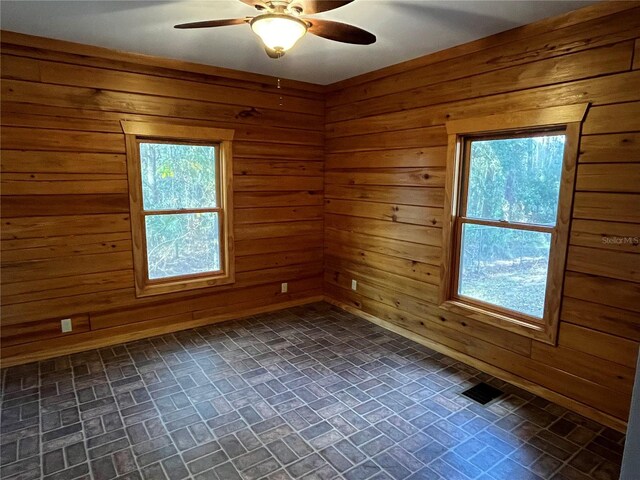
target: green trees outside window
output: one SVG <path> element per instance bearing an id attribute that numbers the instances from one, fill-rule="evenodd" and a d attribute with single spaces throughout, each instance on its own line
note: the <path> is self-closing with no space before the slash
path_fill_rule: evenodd
<path id="1" fill-rule="evenodd" d="M 552 230 L 556 223 L 565 140 L 565 135 L 544 134 L 522 137 L 472 140 L 468 143 L 467 174 L 463 183 L 465 210 L 461 216 L 460 257 L 457 291 L 460 295 L 538 318 L 543 316 Z"/>
<path id="2" fill-rule="evenodd" d="M 218 210 L 219 202 L 216 181 L 217 174 L 216 146 L 141 142 L 139 147 L 142 188 L 143 211 L 145 220 L 146 246 L 148 278 L 151 280 L 220 271 L 221 267 L 220 231 Z"/>

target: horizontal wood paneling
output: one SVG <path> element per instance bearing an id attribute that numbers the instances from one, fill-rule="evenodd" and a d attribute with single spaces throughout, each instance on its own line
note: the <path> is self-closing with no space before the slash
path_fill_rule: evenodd
<path id="1" fill-rule="evenodd" d="M 15 196 L 26 195 L 48 195 L 85 194 L 128 194 L 126 177 L 122 175 L 98 174 L 64 174 L 56 173 L 48 174 L 20 173 L 4 173 L 0 182 L 0 187 L 4 194 Z"/>
<path id="2" fill-rule="evenodd" d="M 115 288 L 92 293 L 57 297 L 44 300 L 31 300 L 23 303 L 9 304 L 3 307 L 3 324 L 11 325 L 35 322 L 56 318 L 63 318 L 74 314 L 78 311 L 99 312 L 117 307 L 122 308 L 128 308 L 149 303 L 158 300 L 152 296 L 141 299 L 135 297 L 133 285 L 133 279 L 130 278 Z M 201 289 L 200 294 L 205 296 L 215 292 L 220 292 L 272 282 L 286 282 L 295 278 L 305 278 L 317 276 L 322 274 L 322 262 L 304 264 L 297 264 L 238 273 L 235 284 L 231 286 L 220 287 L 216 289 Z M 188 294 L 167 294 L 163 298 L 168 304 Z"/>
<path id="3" fill-rule="evenodd" d="M 97 112 L 83 111 L 82 115 L 91 119 L 87 121 L 73 116 L 78 114 L 75 108 L 36 107 L 10 104 L 0 118 L 3 125 L 13 128 L 40 128 L 44 130 L 64 130 L 71 134 L 74 130 L 120 134 L 120 120 L 144 122 L 151 121 L 163 122 L 164 117 L 147 115 L 119 114 L 111 112 Z M 292 130 L 285 127 L 269 127 L 262 125 L 245 125 L 228 122 L 218 122 L 218 126 L 235 130 L 234 139 L 275 143 L 286 142 L 293 145 L 322 145 L 323 137 L 320 131 L 298 130 Z M 187 120 L 181 119 L 174 122 L 183 125 L 207 126 L 207 122 L 200 120 Z M 60 125 L 60 117 L 66 118 L 64 124 Z M 96 117 L 98 120 L 90 120 Z"/>
<path id="4" fill-rule="evenodd" d="M 581 273 L 575 272 L 567 271 L 565 275 L 565 281 L 564 292 L 565 296 L 588 301 L 611 307 L 617 307 L 634 312 L 640 313 L 640 303 L 638 300 L 640 293 L 640 284 L 636 283 Z"/>
<path id="5" fill-rule="evenodd" d="M 0 139 L 4 150 L 50 150 L 74 152 L 79 151 L 83 153 L 92 152 L 115 153 L 124 154 L 124 139 L 122 135 L 90 132 L 73 132 L 66 130 L 37 130 L 29 128 L 11 127 L 4 126 L 0 133 Z"/>
<path id="6" fill-rule="evenodd" d="M 93 88 L 97 89 L 130 93 L 138 93 L 163 97 L 191 99 L 206 102 L 215 101 L 236 106 L 241 105 L 258 108 L 262 107 L 290 111 L 307 113 L 311 112 L 318 116 L 322 116 L 323 101 L 321 97 L 314 100 L 291 96 L 287 98 L 287 102 L 280 102 L 280 94 L 233 87 L 228 85 L 222 86 L 211 84 L 153 76 L 109 69 L 77 66 L 46 61 L 38 61 L 41 83 Z"/>
<path id="7" fill-rule="evenodd" d="M 260 120 L 269 123 L 267 128 L 277 127 L 286 128 L 291 117 L 306 126 L 321 126 L 322 117 L 278 109 L 274 111 L 267 109 L 257 110 L 258 114 L 252 114 L 252 109 L 244 105 L 233 105 L 185 99 L 145 95 L 141 94 L 81 87 L 30 82 L 21 80 L 4 80 L 1 87 L 3 99 L 8 102 L 25 103 L 35 103 L 46 106 L 80 110 L 92 110 L 102 112 L 114 112 L 124 114 L 150 115 L 161 117 L 173 117 L 182 119 L 223 122 L 228 125 L 233 124 L 241 126 L 250 123 L 258 124 Z"/>
<path id="8" fill-rule="evenodd" d="M 626 418 L 640 332 L 638 260 L 640 133 L 639 7 L 635 3 L 613 2 L 594 6 L 354 78 L 326 88 L 283 80 L 280 90 L 272 78 L 15 34 L 3 35 L 2 54 L 2 307 L 2 355 L 11 363 L 26 353 L 34 359 L 137 338 L 327 297 L 387 323 L 397 330 L 519 378 L 536 393 L 555 392 L 552 397 L 618 427 Z M 591 103 L 582 133 L 558 347 L 549 346 L 437 308 L 447 139 L 444 124 L 448 120 L 585 102 Z M 235 285 L 140 299 L 134 297 L 124 147 L 119 120 L 171 122 L 234 129 L 234 190 L 237 279 Z M 60 335 L 58 320 L 70 316 L 74 319 L 74 334 Z M 289 294 L 280 294 L 280 282 L 289 282 Z M 351 278 L 358 280 L 358 291 L 351 290 Z"/>
<path id="9" fill-rule="evenodd" d="M 6 195 L 2 197 L 2 218 L 45 216 L 88 215 L 116 213 L 129 213 L 129 200 L 127 194 L 89 194 L 75 195 L 67 194 L 65 195 L 20 195 L 12 196 Z"/>
<path id="10" fill-rule="evenodd" d="M 360 298 L 364 303 L 377 302 L 385 305 L 385 309 L 390 307 L 388 315 L 397 315 L 401 318 L 412 322 L 426 329 L 433 328 L 455 336 L 455 332 L 464 332 L 468 330 L 474 330 L 477 336 L 490 343 L 515 352 L 528 355 L 531 349 L 531 341 L 515 334 L 505 331 L 497 336 L 494 330 L 482 323 L 449 313 L 443 315 L 427 302 L 421 301 L 412 296 L 402 295 L 390 290 L 379 284 L 368 283 L 365 278 L 360 289 Z M 329 275 L 324 278 L 334 287 L 349 288 L 350 280 L 344 276 L 333 276 Z M 393 310 L 403 304 L 403 313 Z M 447 326 L 442 331 L 442 325 Z"/>
<path id="11" fill-rule="evenodd" d="M 317 190 L 315 191 L 273 192 L 268 191 L 252 192 L 239 192 L 234 194 L 234 208 L 248 208 L 277 207 L 289 205 L 311 206 L 323 204 L 323 190 Z"/>
<path id="12" fill-rule="evenodd" d="M 438 285 L 439 267 L 414 260 L 408 260 L 355 248 L 331 242 L 326 242 L 325 247 L 335 257 L 346 260 L 350 262 L 400 275 L 423 282 Z"/>
<path id="13" fill-rule="evenodd" d="M 581 219 L 621 222 L 633 223 L 636 224 L 640 223 L 640 211 L 637 207 L 640 201 L 640 194 L 597 193 L 587 192 L 576 192 L 574 199 L 574 208 L 573 217 Z"/>
<path id="14" fill-rule="evenodd" d="M 327 105 L 349 104 L 354 101 L 381 96 L 414 88 L 418 85 L 426 85 L 448 81 L 510 66 L 529 63 L 534 59 L 552 58 L 613 43 L 617 40 L 627 40 L 635 38 L 640 25 L 636 19 L 629 19 L 630 12 L 624 11 L 620 13 L 614 12 L 604 21 L 600 18 L 590 19 L 568 29 L 563 25 L 556 29 L 551 25 L 543 27 L 545 31 L 526 36 L 526 41 L 514 41 L 527 27 L 493 36 L 491 44 L 478 42 L 481 46 L 472 53 L 465 56 L 454 56 L 438 61 L 437 56 L 445 56 L 456 49 L 452 49 L 396 66 L 396 71 L 377 81 L 366 81 L 366 75 L 350 80 L 358 85 L 337 90 L 327 99 Z M 383 76 L 385 71 L 390 73 L 394 67 L 379 71 Z M 417 62 L 425 64 L 416 68 L 411 64 Z M 626 27 L 620 28 L 619 23 L 624 23 Z M 465 65 L 464 69 L 459 68 L 461 64 Z M 497 40 L 501 35 L 502 41 Z"/>
<path id="15" fill-rule="evenodd" d="M 559 346 L 587 353 L 628 367 L 634 369 L 636 364 L 637 348 L 637 342 L 611 335 L 609 335 L 579 326 L 568 323 L 561 323 L 558 342 Z"/>
<path id="16" fill-rule="evenodd" d="M 635 72 L 622 72 L 566 83 L 562 83 L 482 97 L 460 100 L 439 104 L 400 110 L 399 111 L 327 123 L 327 137 L 341 137 L 397 130 L 405 128 L 410 124 L 413 128 L 439 125 L 449 120 L 481 116 L 510 109 L 531 109 L 533 104 L 537 107 L 550 107 L 590 101 L 592 105 L 605 105 L 636 100 L 634 91 L 640 87 L 640 73 Z"/>
<path id="17" fill-rule="evenodd" d="M 86 273 L 107 272 L 115 270 L 132 268 L 131 252 L 116 252 L 92 255 L 75 255 L 71 257 L 64 257 L 49 259 L 32 260 L 24 262 L 7 262 L 2 264 L 2 281 L 3 285 L 43 279 L 66 277 Z"/>
<path id="18" fill-rule="evenodd" d="M 2 349 L 10 346 L 23 344 L 25 338 L 29 338 L 31 343 L 41 341 L 45 341 L 53 338 L 67 336 L 61 332 L 60 320 L 56 319 L 40 322 L 36 324 L 32 323 L 3 326 L 3 332 L 1 341 Z M 82 315 L 80 316 L 73 316 L 70 318 L 72 322 L 74 333 L 80 333 L 89 332 L 91 329 L 88 315 Z"/>
<path id="19" fill-rule="evenodd" d="M 329 255 L 325 253 L 325 266 L 332 278 L 338 279 L 342 276 L 354 279 L 361 283 L 368 283 L 392 290 L 397 289 L 408 295 L 427 302 L 432 302 L 437 296 L 437 287 L 408 277 L 404 275 L 387 272 L 379 269 L 364 265 L 360 265 L 349 260 L 341 259 L 337 256 Z"/>
<path id="20" fill-rule="evenodd" d="M 618 163 L 625 162 L 636 163 L 640 162 L 640 133 L 634 132 L 620 134 L 609 134 L 584 136 L 581 140 L 579 161 L 582 163 Z"/>
<path id="21" fill-rule="evenodd" d="M 611 251 L 607 251 L 584 247 L 570 246 L 567 259 L 567 270 L 591 274 L 633 282 L 640 282 L 640 256 L 635 252 L 631 253 L 627 252 Z"/>
<path id="22" fill-rule="evenodd" d="M 121 270 L 110 270 L 114 268 L 121 268 L 121 265 L 115 263 L 106 266 L 83 269 L 83 260 L 77 261 L 73 255 L 75 269 L 67 269 L 64 276 L 46 278 L 30 278 L 14 283 L 3 284 L 2 295 L 2 302 L 7 305 L 26 303 L 34 301 L 51 299 L 91 293 L 99 294 L 103 292 L 133 286 L 133 281 L 131 277 L 131 267 Z M 130 256 L 123 263 L 131 266 L 131 247 L 129 242 L 129 249 L 120 253 Z M 77 255 L 79 259 L 95 257 L 95 255 Z M 70 256 L 58 259 L 64 261 L 69 261 Z M 50 259 L 47 259 L 47 266 L 54 262 Z M 21 320 L 29 320 L 27 317 Z"/>
<path id="23" fill-rule="evenodd" d="M 564 390 L 570 392 L 575 402 L 588 405 L 601 411 L 606 412 L 614 418 L 612 425 L 619 426 L 615 418 L 624 418 L 628 413 L 628 405 L 624 402 L 612 398 L 613 394 L 623 396 L 624 392 L 618 392 L 558 368 L 538 362 L 530 358 L 527 362 L 522 362 L 523 355 L 483 340 L 476 335 L 466 335 L 449 327 L 436 324 L 428 324 L 420 317 L 409 314 L 397 308 L 386 306 L 379 302 L 358 297 L 358 300 L 349 301 L 354 295 L 342 289 L 343 297 L 329 287 L 326 291 L 331 297 L 349 305 L 353 305 L 366 314 L 372 315 L 408 331 L 421 336 L 493 366 L 497 366 L 527 380 L 556 392 Z M 599 416 L 600 421 L 606 421 L 606 416 Z"/>
<path id="24" fill-rule="evenodd" d="M 34 216 L 6 219 L 2 223 L 2 240 L 27 239 L 39 239 L 43 237 L 54 237 L 72 235 L 98 234 L 103 233 L 130 232 L 129 214 L 121 214 L 79 215 L 67 215 L 42 217 Z"/>
<path id="25" fill-rule="evenodd" d="M 635 375 L 635 368 L 626 367 L 601 356 L 595 356 L 583 351 L 569 348 L 562 345 L 556 347 L 538 342 L 533 342 L 531 355 L 532 359 L 564 371 L 579 373 L 580 377 L 616 391 L 621 391 L 628 395 L 632 392 Z"/>
<path id="26" fill-rule="evenodd" d="M 631 339 L 636 341 L 640 341 L 640 315 L 632 311 L 570 297 L 566 296 L 563 301 L 561 316 L 564 321 L 583 326 L 592 329 L 612 334 L 621 337 Z"/>
<path id="27" fill-rule="evenodd" d="M 340 230 L 362 233 L 371 236 L 381 237 L 410 242 L 427 244 L 433 246 L 440 246 L 441 242 L 441 230 L 437 228 L 425 227 L 419 225 L 403 224 L 397 223 L 391 228 L 388 221 L 328 214 L 325 217 L 325 227 Z"/>
<path id="28" fill-rule="evenodd" d="M 113 69 L 142 73 L 165 77 L 182 79 L 187 78 L 209 83 L 254 89 L 265 91 L 279 92 L 279 86 L 273 82 L 273 77 L 206 65 L 133 53 L 128 53 L 111 49 L 41 37 L 35 37 L 14 32 L 3 32 L 4 52 L 17 52 L 21 57 L 59 61 L 72 64 L 96 66 L 102 68 L 107 66 Z M 318 98 L 314 93 L 321 93 L 324 89 L 317 85 L 287 79 L 283 79 L 280 86 L 285 86 L 291 95 L 309 98 Z"/>
<path id="29" fill-rule="evenodd" d="M 570 243 L 573 245 L 634 253 L 640 253 L 640 238 L 637 225 L 632 223 L 619 223 L 603 221 L 599 221 L 575 219 L 572 224 L 572 230 L 570 239 Z"/>
<path id="30" fill-rule="evenodd" d="M 329 171 L 333 169 L 383 168 L 404 167 L 413 167 L 417 168 L 430 167 L 446 167 L 446 147 L 430 147 L 424 148 L 385 150 L 345 153 L 328 153 L 326 156 L 326 167 Z"/>
<path id="31" fill-rule="evenodd" d="M 316 234 L 307 234 L 294 236 L 241 240 L 235 242 L 236 252 L 238 256 L 262 253 L 266 254 L 274 252 L 287 251 L 291 249 L 314 248 L 323 246 L 323 238 Z"/>
<path id="32" fill-rule="evenodd" d="M 328 172 L 325 177 L 325 181 L 331 184 L 346 185 L 357 185 L 412 186 L 435 187 L 444 187 L 445 168 L 439 168 L 409 169 L 404 168 L 390 169 L 379 169 L 365 170 L 357 172 L 345 171 L 336 171 Z"/>
<path id="33" fill-rule="evenodd" d="M 126 338 L 187 327 L 212 321 L 304 302 L 322 295 L 322 230 L 324 122 L 324 96 L 316 86 L 284 80 L 279 90 L 275 79 L 215 70 L 179 70 L 187 64 L 145 59 L 77 45 L 14 34 L 2 35 L 1 189 L 2 193 L 2 355 L 9 363 L 24 355 L 36 358 Z M 119 121 L 174 123 L 234 130 L 234 185 L 237 282 L 233 285 L 140 299 L 134 296 L 131 234 L 124 136 Z M 71 334 L 60 333 L 60 318 L 71 317 L 75 326 Z M 289 282 L 288 294 L 280 293 L 280 282 Z"/>
<path id="34" fill-rule="evenodd" d="M 350 200 L 366 200 L 386 203 L 427 207 L 441 207 L 444 196 L 444 188 L 436 188 L 407 187 L 368 185 L 363 186 L 345 185 L 325 184 L 325 197 L 332 198 Z"/>
<path id="35" fill-rule="evenodd" d="M 439 247 L 393 238 L 386 238 L 353 231 L 342 230 L 338 228 L 333 228 L 329 225 L 325 223 L 325 236 L 330 238 L 331 241 L 339 242 L 341 244 L 363 249 L 370 252 L 376 252 L 401 258 L 437 265 L 440 259 L 441 251 Z"/>
<path id="36" fill-rule="evenodd" d="M 68 174 L 72 172 L 79 174 L 103 174 L 126 175 L 126 159 L 124 155 L 118 154 L 106 154 L 76 153 L 72 155 L 62 152 L 48 151 L 9 150 L 4 152 L 0 160 L 2 173 L 55 173 Z"/>
<path id="37" fill-rule="evenodd" d="M 236 157 L 234 164 L 234 175 L 238 176 L 251 175 L 286 175 L 309 176 L 321 176 L 323 171 L 323 165 L 321 162 L 301 161 L 272 160 Z"/>
<path id="38" fill-rule="evenodd" d="M 614 163 L 604 164 L 589 164 L 579 165 L 578 170 L 575 189 L 579 191 L 622 192 L 633 193 L 637 191 L 637 185 L 640 184 L 640 162 L 638 163 L 630 163 L 618 164 Z"/>
<path id="39" fill-rule="evenodd" d="M 321 206 L 296 206 L 288 207 L 283 207 L 256 208 L 248 209 L 238 209 L 235 213 L 234 220 L 236 225 L 247 224 L 268 223 L 294 221 L 315 220 L 322 220 L 322 214 L 323 210 Z"/>
<path id="40" fill-rule="evenodd" d="M 98 313 L 92 316 L 92 325 L 96 328 L 105 328 L 132 323 L 132 317 L 135 322 L 139 322 L 192 312 L 200 312 L 219 307 L 230 306 L 251 299 L 261 299 L 271 297 L 278 297 L 280 290 L 280 284 L 269 283 L 264 285 L 243 289 L 237 289 L 225 292 L 206 296 L 193 296 L 173 302 L 169 305 L 161 301 L 145 306 L 123 310 L 115 310 Z M 317 277 L 313 278 L 293 280 L 290 285 L 293 290 L 299 291 L 316 290 L 321 288 L 321 280 Z"/>
<path id="41" fill-rule="evenodd" d="M 442 209 L 409 205 L 387 204 L 358 201 L 331 199 L 327 198 L 325 201 L 325 212 L 335 214 L 368 218 L 420 225 L 436 227 L 441 227 L 442 223 Z"/>
<path id="42" fill-rule="evenodd" d="M 2 262 L 15 262 L 31 260 L 56 258 L 69 256 L 124 251 L 131 251 L 131 236 L 129 231 L 125 232 L 94 234 L 86 234 L 75 236 L 61 236 L 48 238 L 40 237 L 27 240 L 23 239 L 15 240 L 6 240 L 2 242 Z"/>
<path id="43" fill-rule="evenodd" d="M 621 1 L 614 4 L 599 3 L 588 8 L 571 11 L 567 13 L 493 35 L 489 44 L 493 47 L 502 47 L 511 45 L 516 42 L 525 47 L 525 57 L 527 51 L 526 46 L 539 36 L 560 30 L 560 38 L 572 30 L 561 30 L 569 27 L 576 28 L 576 26 L 595 20 L 602 24 L 603 18 L 620 12 L 624 12 L 637 5 L 632 1 Z M 446 60 L 461 58 L 466 55 L 479 53 L 488 48 L 487 37 L 471 42 L 377 70 L 344 80 L 327 86 L 327 91 L 335 94 L 354 86 L 372 82 L 423 67 L 433 65 Z M 591 36 L 585 36 L 587 45 L 590 41 Z M 551 51 L 555 50 L 558 46 L 550 46 Z"/>
<path id="44" fill-rule="evenodd" d="M 70 343 L 67 335 L 35 341 L 28 344 L 20 344 L 3 347 L 5 364 L 39 360 L 125 342 L 129 342 L 149 337 L 228 320 L 240 318 L 322 300 L 322 291 L 319 289 L 286 294 L 282 296 L 246 301 L 235 305 L 234 310 L 224 307 L 214 312 L 207 312 L 206 316 L 195 318 L 193 313 L 173 315 L 109 328 L 97 329 L 74 335 L 74 342 Z"/>
<path id="45" fill-rule="evenodd" d="M 327 108 L 327 121 L 331 122 L 393 112 L 426 106 L 532 88 L 629 70 L 633 47 L 633 41 L 627 41 L 595 49 L 510 67 L 506 66 L 498 70 L 451 81 L 436 82 L 426 86 L 421 86 L 396 93 L 360 100 L 344 105 Z"/>
<path id="46" fill-rule="evenodd" d="M 640 102 L 630 102 L 624 103 L 592 107 L 583 126 L 583 135 L 596 134 L 626 132 L 637 132 L 640 128 L 640 117 L 637 115 L 640 110 Z"/>
<path id="47" fill-rule="evenodd" d="M 566 20 L 549 19 L 446 52 L 442 52 L 331 86 L 327 96 L 325 186 L 325 294 L 332 300 L 385 322 L 410 336 L 460 353 L 556 392 L 567 406 L 594 412 L 594 417 L 611 419 L 612 426 L 626 419 L 640 335 L 640 169 L 640 74 L 634 67 L 640 18 L 638 4 L 616 5 L 589 7 Z M 543 344 L 464 317 L 451 319 L 449 312 L 437 308 L 439 278 L 426 267 L 440 264 L 446 157 L 444 123 L 449 120 L 589 102 L 591 106 L 582 129 L 558 346 Z M 351 290 L 351 279 L 357 280 L 357 291 Z"/>

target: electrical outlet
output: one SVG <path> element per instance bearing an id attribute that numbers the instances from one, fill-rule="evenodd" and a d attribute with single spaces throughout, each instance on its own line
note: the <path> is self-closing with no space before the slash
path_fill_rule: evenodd
<path id="1" fill-rule="evenodd" d="M 287 293 L 288 291 L 288 283 L 284 282 L 281 285 L 281 293 Z"/>
<path id="2" fill-rule="evenodd" d="M 351 286 L 352 290 L 356 291 L 357 289 L 357 281 L 354 279 L 352 279 Z"/>
<path id="3" fill-rule="evenodd" d="M 72 322 L 70 318 L 65 319 L 61 320 L 61 329 L 62 333 L 67 333 L 72 331 Z"/>

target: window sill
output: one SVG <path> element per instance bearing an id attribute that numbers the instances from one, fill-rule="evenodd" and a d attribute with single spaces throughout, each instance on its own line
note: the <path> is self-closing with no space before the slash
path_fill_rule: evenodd
<path id="1" fill-rule="evenodd" d="M 438 308 L 460 315 L 491 325 L 497 328 L 505 330 L 539 341 L 550 344 L 555 345 L 556 339 L 552 332 L 551 327 L 542 321 L 538 322 L 524 320 L 469 304 L 459 300 L 451 299 L 440 304 Z"/>
<path id="2" fill-rule="evenodd" d="M 155 282 L 136 282 L 136 298 L 145 297 L 186 291 L 211 287 L 218 286 L 227 285 L 235 283 L 235 274 L 227 274 L 214 276 L 190 278 L 182 278 L 169 281 Z"/>

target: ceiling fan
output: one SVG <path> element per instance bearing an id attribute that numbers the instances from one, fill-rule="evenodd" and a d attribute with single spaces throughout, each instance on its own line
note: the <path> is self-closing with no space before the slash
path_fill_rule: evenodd
<path id="1" fill-rule="evenodd" d="M 332 10 L 348 4 L 355 0 L 239 0 L 254 7 L 260 12 L 254 17 L 204 21 L 174 25 L 178 29 L 208 28 L 248 23 L 252 29 L 262 40 L 268 56 L 272 58 L 280 58 L 301 38 L 308 32 L 312 34 L 338 42 L 365 45 L 373 44 L 376 40 L 376 36 L 355 26 L 333 21 L 305 17 L 308 15 Z"/>

